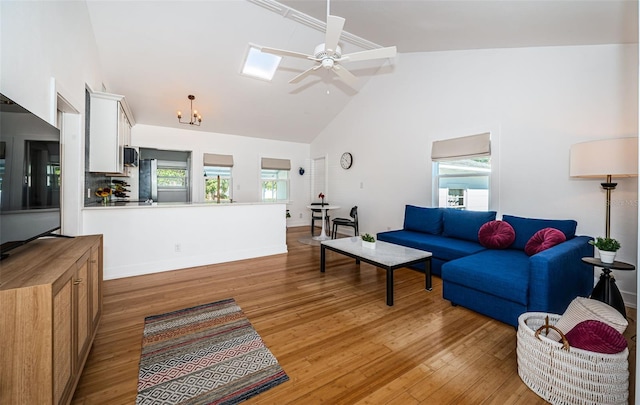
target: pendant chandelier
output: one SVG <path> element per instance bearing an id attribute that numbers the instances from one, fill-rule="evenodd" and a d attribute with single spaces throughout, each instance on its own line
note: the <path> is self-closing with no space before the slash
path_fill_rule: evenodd
<path id="1" fill-rule="evenodd" d="M 180 111 L 177 112 L 177 116 L 179 121 L 179 123 L 184 124 L 200 126 L 201 124 L 202 118 L 200 114 L 197 112 L 198 111 L 193 109 L 193 101 L 196 97 L 193 95 L 188 95 L 188 99 L 190 100 L 190 114 L 189 116 L 190 118 L 188 122 L 183 122 L 182 119 L 182 112 Z"/>

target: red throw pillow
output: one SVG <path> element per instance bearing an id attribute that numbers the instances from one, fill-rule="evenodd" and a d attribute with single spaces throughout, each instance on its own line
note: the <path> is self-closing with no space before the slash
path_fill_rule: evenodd
<path id="1" fill-rule="evenodd" d="M 612 327 L 600 321 L 594 320 L 588 320 L 579 323 L 565 335 L 571 347 L 573 347 L 598 353 L 614 354 L 622 352 L 627 346 L 627 342 L 623 335 Z"/>
<path id="2" fill-rule="evenodd" d="M 503 221 L 496 220 L 487 222 L 480 227 L 478 234 L 478 239 L 481 245 L 487 248 L 494 249 L 504 249 L 510 246 L 515 241 L 515 232 L 513 228 L 509 223 Z"/>
<path id="3" fill-rule="evenodd" d="M 534 234 L 525 245 L 525 253 L 530 256 L 536 254 L 552 247 L 566 241 L 566 237 L 562 231 L 554 228 L 543 228 Z"/>

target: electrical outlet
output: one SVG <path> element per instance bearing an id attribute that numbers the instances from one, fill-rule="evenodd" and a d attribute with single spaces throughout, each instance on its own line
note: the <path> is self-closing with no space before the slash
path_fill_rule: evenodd
<path id="1" fill-rule="evenodd" d="M 302 218 L 303 216 L 303 215 L 301 212 L 299 215 L 299 218 Z"/>
<path id="2" fill-rule="evenodd" d="M 360 182 L 360 189 L 363 189 L 364 187 L 364 186 L 363 182 Z"/>
<path id="3" fill-rule="evenodd" d="M 181 252 L 181 244 L 177 243 L 175 245 L 175 252 L 177 253 Z"/>

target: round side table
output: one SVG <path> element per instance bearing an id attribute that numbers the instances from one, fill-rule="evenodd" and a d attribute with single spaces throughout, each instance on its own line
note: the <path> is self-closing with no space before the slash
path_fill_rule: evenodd
<path id="1" fill-rule="evenodd" d="M 614 261 L 613 263 L 603 263 L 600 259 L 592 257 L 583 257 L 581 260 L 585 263 L 592 265 L 596 267 L 601 267 L 603 271 L 598 282 L 592 292 L 590 298 L 604 302 L 618 310 L 626 319 L 626 311 L 623 299 L 620 292 L 615 283 L 615 278 L 611 276 L 611 270 L 619 270 L 628 271 L 635 270 L 635 266 L 631 264 L 618 261 Z"/>

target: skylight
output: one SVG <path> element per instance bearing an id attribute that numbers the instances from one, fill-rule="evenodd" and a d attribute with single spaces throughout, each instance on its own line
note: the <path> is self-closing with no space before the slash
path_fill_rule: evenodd
<path id="1" fill-rule="evenodd" d="M 261 79 L 271 81 L 280 62 L 282 57 L 275 55 L 261 52 L 257 47 L 250 45 L 248 51 L 242 71 L 242 74 Z"/>

